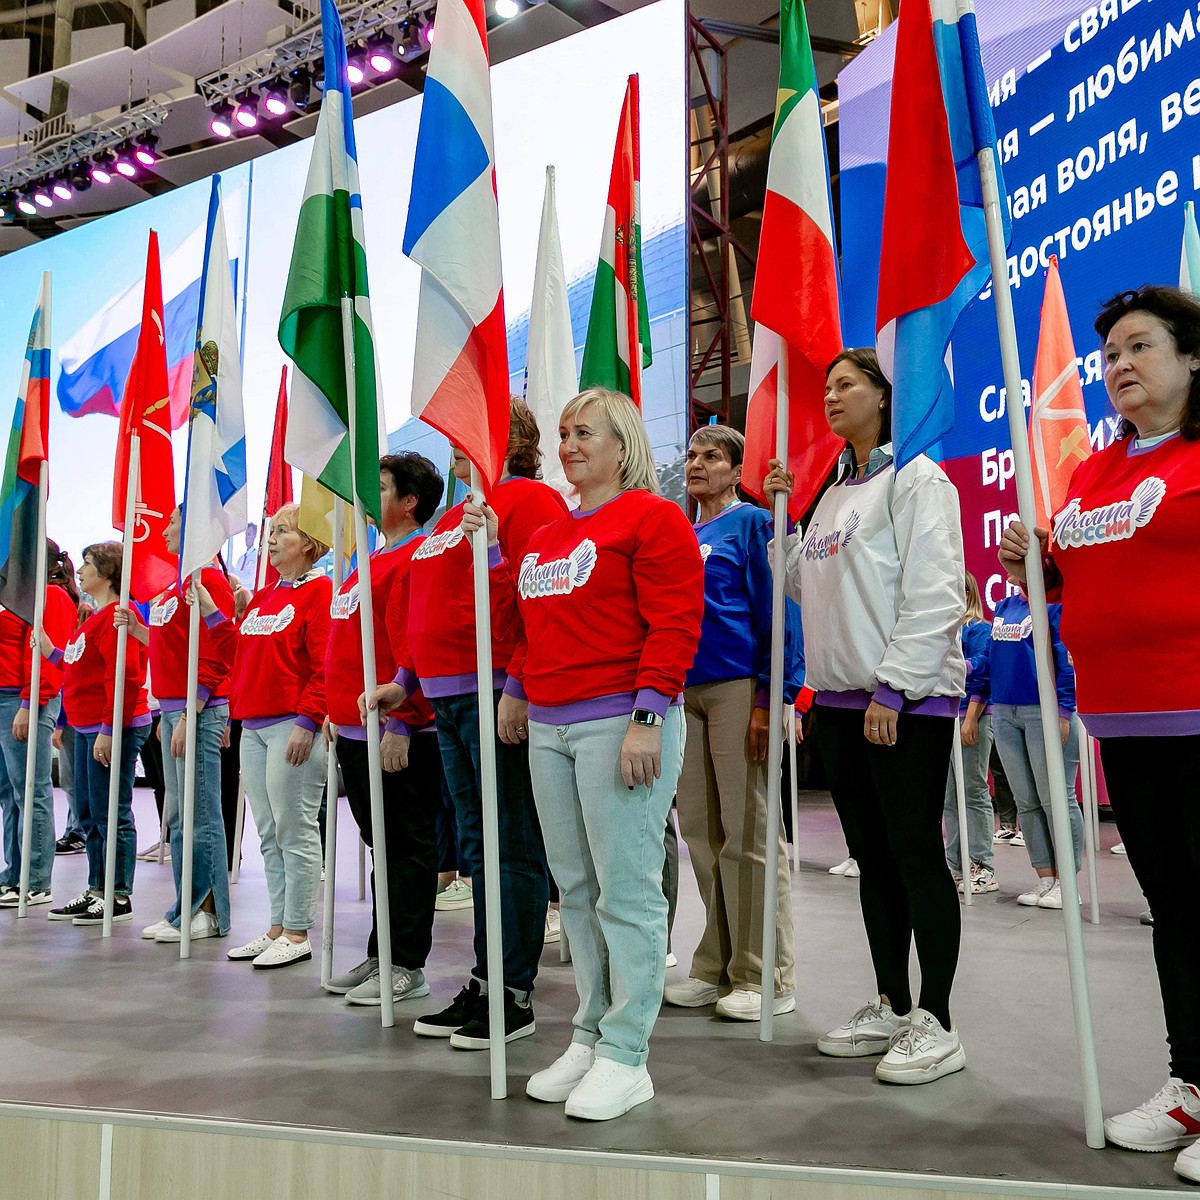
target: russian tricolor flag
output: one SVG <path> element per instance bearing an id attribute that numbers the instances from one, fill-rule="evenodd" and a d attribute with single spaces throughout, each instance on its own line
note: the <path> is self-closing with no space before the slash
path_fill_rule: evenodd
<path id="1" fill-rule="evenodd" d="M 893 383 L 892 436 L 897 471 L 950 431 L 954 417 L 950 341 L 959 315 L 985 285 L 990 272 L 984 209 L 976 155 L 985 148 L 996 155 L 994 127 L 982 67 L 972 0 L 906 0 L 898 24 L 892 95 L 876 327 L 880 365 Z M 1006 242 L 1010 227 L 1001 183 Z"/>

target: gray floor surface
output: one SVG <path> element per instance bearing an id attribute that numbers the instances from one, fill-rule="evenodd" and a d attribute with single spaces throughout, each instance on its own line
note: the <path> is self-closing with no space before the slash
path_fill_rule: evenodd
<path id="1" fill-rule="evenodd" d="M 757 1025 L 719 1021 L 710 1011 L 664 1008 L 652 1039 L 650 1064 L 658 1096 L 623 1119 L 597 1125 L 569 1120 L 558 1107 L 527 1100 L 523 1082 L 566 1048 L 575 996 L 569 967 L 558 964 L 558 946 L 547 946 L 536 997 L 537 1034 L 508 1046 L 509 1100 L 489 1100 L 487 1054 L 457 1051 L 411 1034 L 410 1019 L 451 999 L 470 968 L 471 913 L 438 913 L 428 977 L 433 997 L 399 1006 L 394 1030 L 382 1030 L 377 1009 L 354 1009 L 319 989 L 317 961 L 269 973 L 225 960 L 225 949 L 261 933 L 267 924 L 261 861 L 249 821 L 241 881 L 233 890 L 233 938 L 196 942 L 186 963 L 175 948 L 139 940 L 140 928 L 160 917 L 171 896 L 170 865 L 137 864 L 134 920 L 105 942 L 98 931 L 47 922 L 42 908 L 23 921 L 0 911 L 0 1100 L 175 1114 L 499 1144 L 692 1156 L 1156 1189 L 1187 1186 L 1172 1173 L 1172 1155 L 1088 1150 L 1083 1139 L 1079 1076 L 1060 915 L 1014 903 L 1033 877 L 1024 849 L 996 847 L 1000 891 L 964 911 L 963 949 L 953 1005 L 969 1061 L 966 1071 L 929 1086 L 896 1089 L 875 1082 L 872 1060 L 829 1060 L 817 1055 L 813 1040 L 873 995 L 855 882 L 828 875 L 826 868 L 844 856 L 844 844 L 827 795 L 806 794 L 801 809 L 801 871 L 792 877 L 799 981 L 797 1013 L 777 1019 L 774 1044 L 760 1043 Z M 1085 929 L 1105 1111 L 1119 1111 L 1147 1099 L 1166 1079 L 1166 1049 L 1148 930 L 1137 924 L 1143 902 L 1125 859 L 1108 853 L 1117 831 L 1105 823 L 1099 866 L 1102 925 Z M 337 891 L 337 967 L 360 960 L 369 917 L 358 895 L 354 826 L 343 801 Z M 684 978 L 701 925 L 700 902 L 684 856 L 675 944 L 681 965 L 669 977 Z M 80 891 L 87 873 L 82 855 L 57 859 L 53 886 L 60 903 Z M 152 795 L 135 792 L 140 828 L 154 830 Z"/>

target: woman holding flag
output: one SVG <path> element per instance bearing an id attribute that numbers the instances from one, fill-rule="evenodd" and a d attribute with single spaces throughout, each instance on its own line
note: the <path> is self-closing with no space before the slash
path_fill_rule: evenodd
<path id="1" fill-rule="evenodd" d="M 966 1060 L 950 1011 L 950 995 L 958 959 L 960 924 L 958 895 L 943 852 L 942 813 L 956 715 L 964 689 L 965 669 L 959 634 L 965 607 L 964 562 L 958 494 L 940 467 L 922 455 L 896 472 L 891 447 L 891 388 L 872 349 L 855 349 L 837 355 L 826 374 L 825 410 L 830 429 L 845 441 L 837 482 L 821 497 L 806 530 L 790 536 L 786 548 L 786 589 L 798 602 L 803 594 L 807 682 L 816 692 L 816 731 L 850 854 L 861 867 L 861 905 L 880 995 L 816 1043 L 821 1053 L 837 1057 L 884 1056 L 875 1071 L 881 1082 L 922 1084 L 962 1069 Z M 764 485 L 767 494 L 792 490 L 793 479 L 776 459 Z M 921 969 L 920 1001 L 914 1006 L 909 983 L 909 957 L 914 940 Z"/>

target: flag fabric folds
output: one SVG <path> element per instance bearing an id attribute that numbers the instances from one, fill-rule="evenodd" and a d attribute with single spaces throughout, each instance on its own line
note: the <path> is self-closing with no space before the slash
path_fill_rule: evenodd
<path id="1" fill-rule="evenodd" d="M 326 88 L 319 116 L 286 286 L 278 334 L 281 347 L 295 364 L 287 437 L 287 460 L 351 504 L 356 496 L 365 513 L 380 521 L 378 374 L 368 288 L 363 218 L 344 35 L 333 0 L 321 0 Z M 354 395 L 348 395 L 342 297 L 349 297 L 353 307 Z"/>
<path id="2" fill-rule="evenodd" d="M 181 580 L 211 563 L 228 539 L 245 528 L 247 519 L 246 449 L 236 311 L 221 202 L 220 175 L 213 176 L 199 306 L 199 322 L 196 336 L 179 563 Z"/>
<path id="3" fill-rule="evenodd" d="M 488 54 L 483 0 L 443 0 L 438 6 L 424 92 L 403 250 L 422 268 L 411 412 L 442 433 L 468 456 L 489 490 L 501 477 L 506 457 L 509 427 L 509 391 Z"/>
<path id="4" fill-rule="evenodd" d="M 142 318 L 137 347 L 122 399 L 114 468 L 112 523 L 117 530 L 125 531 L 126 494 L 129 477 L 131 436 L 138 434 L 140 443 L 138 476 L 135 480 L 134 526 L 126 538 L 131 546 L 131 596 L 143 604 L 171 585 L 177 576 L 178 560 L 166 550 L 163 533 L 175 506 L 174 466 L 172 453 L 170 395 L 163 316 L 162 286 L 157 233 L 152 230 L 149 235 Z"/>
<path id="5" fill-rule="evenodd" d="M 1047 273 L 1033 383 L 1033 398 L 1029 416 L 1029 436 L 1037 526 L 1049 530 L 1053 516 L 1065 503 L 1068 485 L 1073 471 L 1092 452 L 1082 387 L 1056 255 L 1051 256 Z"/>
<path id="6" fill-rule="evenodd" d="M 642 369 L 651 365 L 651 341 L 642 267 L 640 209 L 639 77 L 635 73 L 629 77 L 617 135 L 597 271 L 580 374 L 581 388 L 598 386 L 626 393 L 640 409 L 642 402 Z"/>
<path id="7" fill-rule="evenodd" d="M 876 330 L 880 363 L 893 385 L 892 434 L 897 471 L 949 432 L 954 420 L 950 343 L 958 316 L 988 281 L 990 267 L 977 153 L 989 148 L 1000 176 L 993 124 L 982 69 L 974 12 L 968 0 L 911 0 L 898 20 L 886 178 Z M 1005 215 L 1005 240 L 1011 236 L 1002 184 L 1000 209 Z"/>
<path id="8" fill-rule="evenodd" d="M 266 586 L 278 581 L 278 573 L 270 562 L 267 546 L 270 519 L 283 506 L 293 502 L 292 470 L 285 457 L 285 447 L 288 415 L 287 370 L 286 364 L 281 371 L 281 378 L 278 392 L 269 460 L 263 511 L 259 531 L 258 556 L 258 577 Z"/>
<path id="9" fill-rule="evenodd" d="M 789 415 L 788 466 L 797 479 L 788 510 L 795 521 L 808 509 L 838 456 L 843 442 L 830 432 L 824 413 L 825 370 L 842 348 L 837 265 L 828 165 L 820 102 L 803 0 L 783 0 L 781 7 L 781 65 L 751 314 L 755 323 L 746 424 L 746 440 L 742 486 L 747 493 L 765 503 L 762 483 L 776 448 L 776 406 L 780 387 L 786 388 Z"/>
<path id="10" fill-rule="evenodd" d="M 1194 202 L 1188 200 L 1184 205 L 1184 228 L 1180 275 L 1180 289 L 1200 298 L 1200 233 L 1197 228 Z"/>
<path id="11" fill-rule="evenodd" d="M 50 365 L 49 332 L 51 293 L 51 278 L 48 272 L 43 275 L 24 359 L 21 384 L 14 410 L 0 492 L 0 604 L 29 624 L 33 624 L 37 592 L 45 583 L 36 576 L 40 464 L 48 460 L 49 373 Z"/>
<path id="12" fill-rule="evenodd" d="M 525 375 L 525 401 L 537 420 L 543 457 L 542 472 L 544 481 L 564 495 L 575 493 L 565 476 L 557 453 L 559 417 L 563 407 L 578 391 L 578 382 L 569 301 L 556 208 L 554 166 L 546 166 L 546 181 L 529 321 Z"/>

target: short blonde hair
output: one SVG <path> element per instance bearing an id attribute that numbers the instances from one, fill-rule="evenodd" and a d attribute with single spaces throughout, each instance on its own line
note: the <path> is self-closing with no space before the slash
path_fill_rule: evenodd
<path id="1" fill-rule="evenodd" d="M 584 390 L 566 404 L 560 416 L 560 426 L 569 419 L 577 419 L 585 408 L 593 407 L 606 426 L 610 434 L 620 442 L 625 451 L 621 475 L 621 490 L 643 490 L 657 495 L 660 490 L 652 449 L 639 411 L 628 396 L 618 392 L 596 387 Z"/>
<path id="2" fill-rule="evenodd" d="M 289 503 L 280 507 L 271 518 L 272 524 L 282 517 L 293 522 L 304 541 L 304 549 L 310 554 L 310 561 L 314 563 L 329 553 L 330 547 L 299 527 L 299 505 L 295 503 Z"/>

